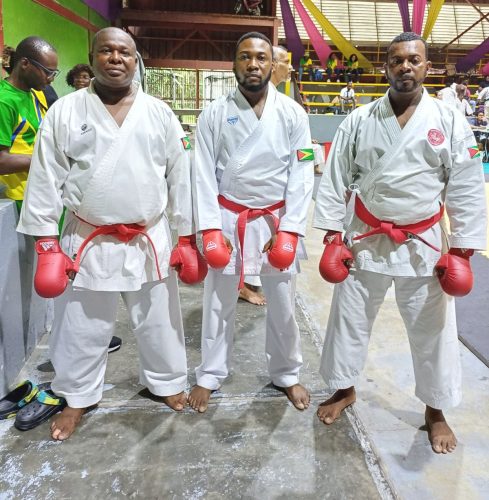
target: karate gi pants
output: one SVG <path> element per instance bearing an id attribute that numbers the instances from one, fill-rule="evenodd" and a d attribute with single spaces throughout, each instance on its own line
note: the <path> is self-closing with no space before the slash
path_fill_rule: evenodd
<path id="1" fill-rule="evenodd" d="M 202 364 L 196 368 L 197 384 L 210 390 L 217 390 L 229 374 L 231 361 L 238 291 L 239 275 L 225 275 L 210 268 L 204 286 L 202 333 Z M 295 319 L 295 295 L 290 274 L 262 275 L 261 279 L 263 291 L 267 301 L 266 336 L 265 349 L 267 364 L 272 383 L 280 387 L 288 387 L 298 383 L 298 376 L 302 363 L 302 359 L 299 328 Z"/>
<path id="2" fill-rule="evenodd" d="M 335 286 L 332 303 L 321 361 L 320 372 L 329 388 L 334 389 L 345 389 L 356 384 L 366 361 L 368 346 L 373 324 L 388 289 L 394 282 L 396 301 L 406 328 L 411 350 L 415 379 L 415 395 L 426 404 L 439 410 L 457 405 L 461 399 L 461 373 L 459 347 L 456 324 L 454 299 L 443 292 L 436 277 L 396 277 L 360 270 L 348 276 L 345 281 Z"/>
<path id="3" fill-rule="evenodd" d="M 74 290 L 70 284 L 64 293 L 55 300 L 55 317 L 50 338 L 50 356 L 56 374 L 51 387 L 56 394 L 65 397 L 69 406 L 75 408 L 86 408 L 101 401 L 108 354 L 108 346 L 114 331 L 120 294 L 128 310 L 131 327 L 136 337 L 139 356 L 139 382 L 157 396 L 167 396 L 177 394 L 186 389 L 187 380 L 186 352 L 176 276 L 173 270 L 170 274 L 165 280 L 143 284 L 141 290 L 129 292 L 105 292 L 81 289 Z"/>

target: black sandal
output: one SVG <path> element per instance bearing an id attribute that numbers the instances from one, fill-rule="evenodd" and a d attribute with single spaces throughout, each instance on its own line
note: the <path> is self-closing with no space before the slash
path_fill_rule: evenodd
<path id="1" fill-rule="evenodd" d="M 38 393 L 35 400 L 20 410 L 17 414 L 14 425 L 17 429 L 23 431 L 33 429 L 48 419 L 55 414 L 61 411 L 66 407 L 67 403 L 65 399 L 55 395 L 50 388 L 50 383 L 45 384 L 40 384 Z"/>
<path id="2" fill-rule="evenodd" d="M 16 387 L 9 393 L 5 397 L 0 400 L 0 420 L 7 419 L 15 417 L 18 412 L 35 398 L 39 391 L 39 387 L 28 380 L 25 380 Z"/>

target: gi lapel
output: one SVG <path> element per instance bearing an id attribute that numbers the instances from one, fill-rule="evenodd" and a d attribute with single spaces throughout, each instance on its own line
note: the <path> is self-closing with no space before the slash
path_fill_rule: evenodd
<path id="1" fill-rule="evenodd" d="M 93 172 L 89 182 L 81 200 L 78 215 L 83 219 L 89 220 L 91 212 L 103 213 L 107 199 L 106 195 L 106 191 L 111 185 L 114 172 L 126 148 L 132 133 L 144 111 L 144 106 L 141 105 L 144 97 L 141 87 L 138 87 L 136 97 L 121 127 L 119 127 L 102 102 L 92 89 L 87 94 L 87 106 L 92 114 L 96 116 L 99 122 L 107 124 L 112 123 L 113 140 L 108 146 L 103 157 L 92 166 Z"/>
<path id="2" fill-rule="evenodd" d="M 241 115 L 245 117 L 246 122 L 251 129 L 250 134 L 246 137 L 231 155 L 225 167 L 220 183 L 220 193 L 224 192 L 233 186 L 236 172 L 240 165 L 245 161 L 245 157 L 250 156 L 250 151 L 257 142 L 265 129 L 267 120 L 271 114 L 270 111 L 274 104 L 277 92 L 274 86 L 269 83 L 267 97 L 262 115 L 260 119 L 257 118 L 255 112 L 241 92 L 237 88 L 236 90 L 232 106 L 236 106 Z"/>
<path id="3" fill-rule="evenodd" d="M 391 144 L 391 148 L 382 155 L 372 166 L 370 171 L 359 185 L 359 190 L 364 201 L 368 201 L 369 198 L 368 193 L 370 189 L 374 184 L 376 179 L 386 167 L 392 168 L 396 168 L 400 166 L 396 159 L 400 151 L 404 151 L 409 145 L 413 132 L 419 125 L 425 115 L 428 102 L 431 98 L 425 89 L 423 89 L 423 95 L 415 111 L 402 130 L 400 126 L 389 101 L 388 92 L 382 97 L 382 101 L 379 108 L 381 117 Z"/>

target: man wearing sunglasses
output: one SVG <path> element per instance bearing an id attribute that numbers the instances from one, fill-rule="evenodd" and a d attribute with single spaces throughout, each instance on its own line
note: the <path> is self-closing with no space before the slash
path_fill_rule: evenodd
<path id="1" fill-rule="evenodd" d="M 33 150 L 36 133 L 47 109 L 47 103 L 44 95 L 41 91 L 52 82 L 59 72 L 57 68 L 58 58 L 56 51 L 49 43 L 41 38 L 33 36 L 21 41 L 12 55 L 10 62 L 11 73 L 7 79 L 0 81 L 0 183 L 4 184 L 6 189 L 5 194 L 8 198 L 16 201 L 19 208 L 22 202 Z"/>

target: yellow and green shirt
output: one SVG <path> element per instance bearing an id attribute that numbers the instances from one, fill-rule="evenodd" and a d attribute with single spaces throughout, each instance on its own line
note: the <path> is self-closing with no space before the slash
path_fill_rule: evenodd
<path id="1" fill-rule="evenodd" d="M 7 80 L 0 80 L 0 145 L 8 147 L 11 154 L 25 154 L 32 155 L 36 134 L 47 109 L 47 105 L 44 94 L 40 91 L 24 91 L 12 86 Z M 23 200 L 25 186 L 27 179 L 27 171 L 14 174 L 0 175 L 0 183 L 6 185 L 5 196 L 16 201 Z"/>

